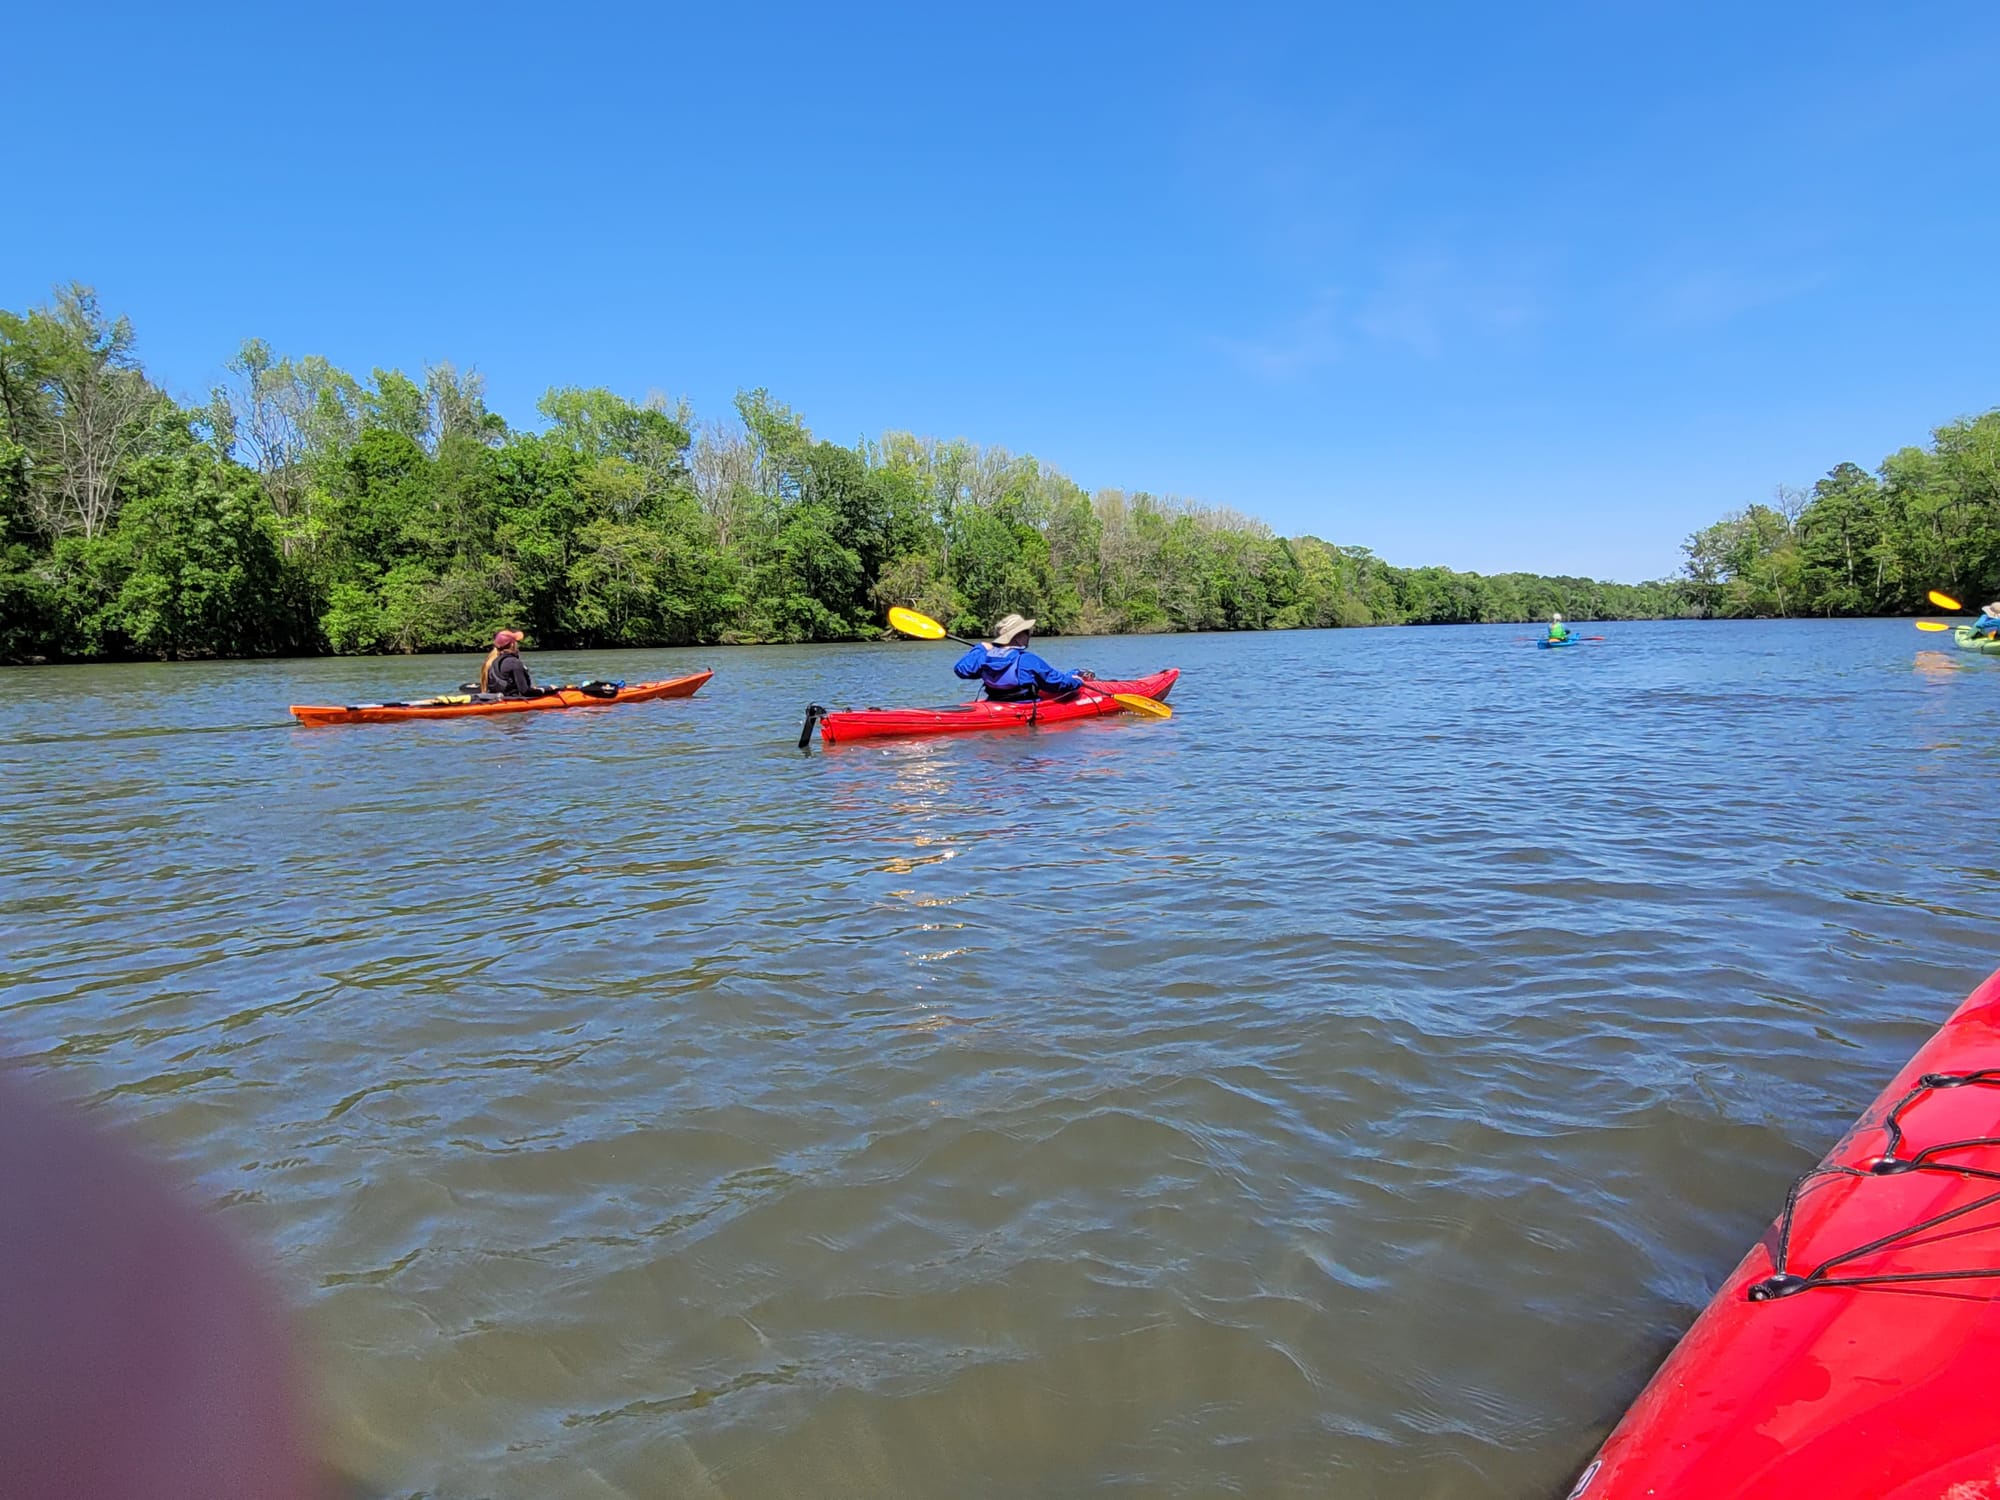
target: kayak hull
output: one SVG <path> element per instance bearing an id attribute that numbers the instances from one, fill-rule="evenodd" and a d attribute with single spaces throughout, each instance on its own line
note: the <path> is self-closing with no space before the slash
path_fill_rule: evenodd
<path id="1" fill-rule="evenodd" d="M 623 686 L 613 697 L 599 697 L 570 689 L 535 698 L 505 699 L 488 703 L 415 703 L 344 705 L 290 705 L 290 712 L 304 725 L 399 722 L 407 720 L 482 717 L 575 708 L 599 708 L 694 695 L 711 677 L 713 672 L 706 670 L 679 678 Z"/>
<path id="2" fill-rule="evenodd" d="M 924 709 L 846 709 L 827 712 L 819 720 L 820 737 L 829 745 L 873 738 L 924 735 L 1043 726 L 1122 711 L 1113 695 L 1123 693 L 1164 700 L 1179 676 L 1178 669 L 1167 669 L 1135 680 L 1092 680 L 1071 696 L 1032 703 L 1003 703 L 980 700 L 957 705 Z"/>
<path id="3" fill-rule="evenodd" d="M 2000 1080 L 1963 1077 L 2000 1064 L 2000 973 L 1983 983 L 1916 1054 L 1795 1193 L 1787 1213 L 1738 1265 L 1579 1478 L 1571 1500 L 1809 1496 L 1814 1500 L 1932 1500 L 2000 1494 L 2000 1428 L 1992 1396 L 2000 1359 L 2000 1276 L 1961 1273 L 2000 1268 L 2000 1180 L 1953 1169 L 2000 1172 Z M 1806 1283 L 1771 1281 L 1780 1269 Z"/>
<path id="4" fill-rule="evenodd" d="M 2000 639 L 1982 638 L 1975 637 L 1971 626 L 1960 625 L 1953 628 L 1953 636 L 1958 648 L 1986 654 L 2000 655 Z"/>
<path id="5" fill-rule="evenodd" d="M 1574 637 L 1560 640 L 1552 640 L 1544 637 L 1537 642 L 1538 647 L 1545 649 L 1554 649 L 1570 647 L 1578 644 L 1578 639 Z"/>

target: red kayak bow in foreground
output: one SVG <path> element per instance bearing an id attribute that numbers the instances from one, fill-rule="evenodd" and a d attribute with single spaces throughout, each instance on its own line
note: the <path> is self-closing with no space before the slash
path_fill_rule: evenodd
<path id="1" fill-rule="evenodd" d="M 1576 1482 L 1571 1500 L 1721 1500 L 1755 1496 L 1762 1500 L 1982 1500 L 2000 1496 L 2000 973 L 1981 985 L 1906 1065 L 1820 1165 L 1794 1185 L 1779 1220 L 1737 1267 Z"/>

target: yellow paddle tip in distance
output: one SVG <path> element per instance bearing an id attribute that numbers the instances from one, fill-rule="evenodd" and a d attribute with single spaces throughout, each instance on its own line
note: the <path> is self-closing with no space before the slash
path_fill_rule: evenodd
<path id="1" fill-rule="evenodd" d="M 1164 703 L 1154 699 L 1135 694 L 1118 693 L 1112 695 L 1114 701 L 1126 709 L 1148 716 L 1160 719 L 1170 719 L 1173 711 Z"/>
<path id="2" fill-rule="evenodd" d="M 1934 632 L 1943 632 L 1953 628 L 1942 622 L 1920 620 L 1915 622 L 1916 628 L 1921 631 Z"/>
<path id="3" fill-rule="evenodd" d="M 1928 595 L 1929 600 L 1940 608 L 1955 612 L 1961 611 L 1962 607 L 1959 601 L 1938 590 L 1929 590 Z"/>
<path id="4" fill-rule="evenodd" d="M 927 640 L 941 640 L 947 633 L 942 625 L 930 618 L 905 608 L 895 607 L 888 611 L 888 622 L 892 629 L 909 636 Z"/>

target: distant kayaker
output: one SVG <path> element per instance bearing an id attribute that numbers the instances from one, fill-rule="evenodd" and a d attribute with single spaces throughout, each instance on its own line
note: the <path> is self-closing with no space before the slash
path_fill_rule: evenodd
<path id="1" fill-rule="evenodd" d="M 955 674 L 961 679 L 982 681 L 989 701 L 1024 701 L 1032 698 L 1061 696 L 1075 691 L 1095 675 L 1089 672 L 1065 673 L 1054 668 L 1045 660 L 1027 649 L 1036 621 L 1010 613 L 994 626 L 991 643 L 975 644 L 954 666 Z"/>
<path id="2" fill-rule="evenodd" d="M 1551 641 L 1565 641 L 1569 639 L 1569 631 L 1560 613 L 1553 613 L 1548 628 L 1548 634 L 1547 638 Z"/>
<path id="3" fill-rule="evenodd" d="M 495 694 L 507 697 L 529 697 L 538 695 L 519 650 L 523 636 L 521 632 L 504 629 L 494 635 L 492 650 L 482 666 L 477 691 L 483 694 Z"/>

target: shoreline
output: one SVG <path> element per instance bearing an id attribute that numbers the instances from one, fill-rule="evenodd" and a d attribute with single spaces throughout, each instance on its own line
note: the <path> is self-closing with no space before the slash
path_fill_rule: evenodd
<path id="1" fill-rule="evenodd" d="M 132 665 L 165 666 L 229 663 L 320 662 L 342 660 L 413 660 L 429 658 L 478 657 L 488 648 L 484 644 L 400 652 L 336 652 L 166 657 L 126 655 L 81 658 L 0 660 L 0 671 L 46 668 Z M 1255 637 L 1296 634 L 1386 630 L 1431 630 L 1541 627 L 1546 621 L 1529 619 L 1463 622 L 1388 622 L 1376 624 L 1276 627 L 1242 629 L 1037 633 L 1041 641 L 1100 641 L 1228 636 Z M 524 651 L 539 656 L 597 653 L 680 651 L 727 651 L 848 646 L 935 646 L 937 642 L 913 641 L 886 634 L 867 638 L 835 638 L 799 641 L 723 641 L 634 645 L 527 645 Z M 1928 618 L 1943 619 L 1948 626 L 1972 621 L 1915 612 L 1908 615 L 1572 616 L 1566 621 L 1573 626 L 1676 624 L 1823 623 L 1907 622 Z"/>

